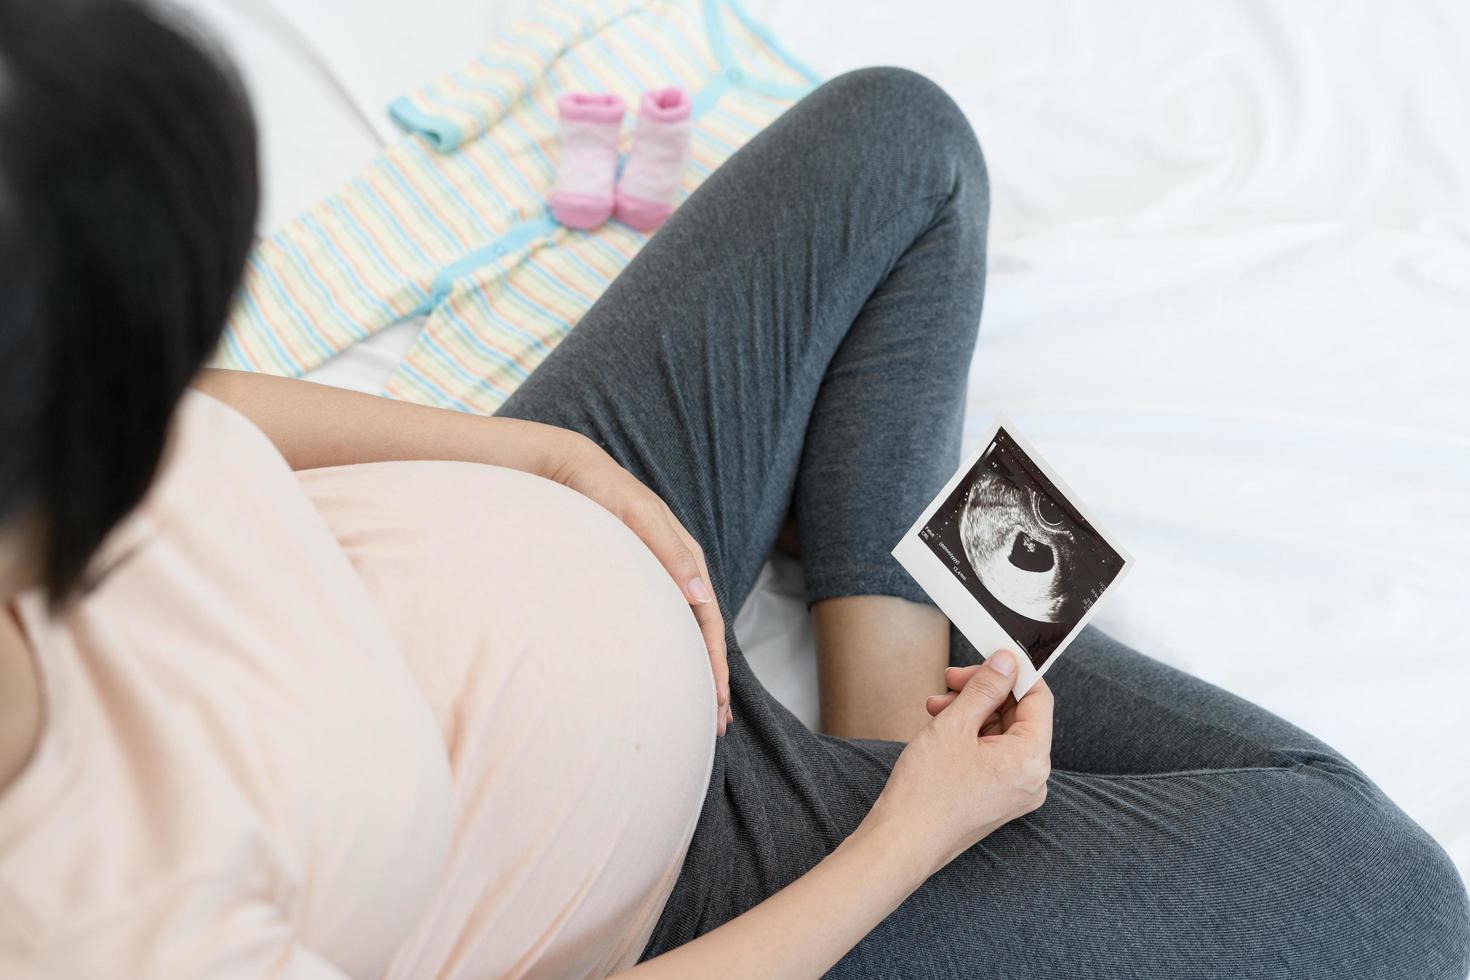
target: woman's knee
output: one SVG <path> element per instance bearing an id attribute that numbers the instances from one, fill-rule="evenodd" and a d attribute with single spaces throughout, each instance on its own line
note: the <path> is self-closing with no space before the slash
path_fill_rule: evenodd
<path id="1" fill-rule="evenodd" d="M 1431 836 L 1374 788 L 1369 793 L 1333 774 L 1326 774 L 1334 789 L 1324 793 L 1310 830 L 1316 843 L 1304 848 L 1329 884 L 1316 904 L 1321 913 L 1336 907 L 1330 919 L 1342 932 L 1336 939 L 1322 935 L 1327 950 L 1338 949 L 1343 967 L 1356 966 L 1353 975 L 1453 980 L 1462 980 L 1470 971 L 1470 899 L 1455 864 Z M 1322 773 L 1303 774 L 1307 778 L 1321 778 Z"/>
<path id="2" fill-rule="evenodd" d="M 1439 950 L 1443 965 L 1443 976 L 1456 979 L 1470 975 L 1470 898 L 1467 894 L 1465 883 L 1447 853 L 1421 830 L 1416 863 L 1420 873 L 1403 883 L 1405 897 L 1410 903 L 1421 894 L 1434 918 L 1424 918 L 1421 933 L 1421 942 Z"/>
<path id="3" fill-rule="evenodd" d="M 1418 836 L 1408 849 L 1410 853 L 1403 866 L 1390 876 L 1386 906 L 1391 911 L 1403 910 L 1403 935 L 1399 942 L 1402 952 L 1396 968 L 1405 969 L 1404 964 L 1415 959 L 1423 960 L 1423 972 L 1407 969 L 1401 975 L 1456 980 L 1470 975 L 1470 907 L 1464 883 L 1449 855 L 1416 826 Z"/>
<path id="4" fill-rule="evenodd" d="M 1407 972 L 1402 975 L 1455 980 L 1470 975 L 1470 902 L 1464 882 L 1449 855 L 1421 828 L 1401 812 L 1389 831 L 1397 837 L 1404 856 L 1400 864 L 1387 874 L 1385 907 L 1391 910 L 1402 910 L 1406 935 L 1401 942 L 1405 957 L 1423 957 L 1425 972 Z"/>
<path id="5" fill-rule="evenodd" d="M 941 86 L 922 74 L 904 68 L 881 66 L 858 69 L 834 77 L 819 88 L 812 97 L 839 105 L 854 124 L 853 134 L 890 154 L 919 154 L 927 160 L 938 160 L 946 164 L 988 203 L 988 176 L 979 141 L 964 112 Z"/>

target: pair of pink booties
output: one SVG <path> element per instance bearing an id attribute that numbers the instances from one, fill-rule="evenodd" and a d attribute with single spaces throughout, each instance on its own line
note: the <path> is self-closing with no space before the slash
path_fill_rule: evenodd
<path id="1" fill-rule="evenodd" d="M 618 140 L 626 105 L 618 95 L 595 93 L 567 93 L 557 99 L 561 131 L 561 149 L 550 205 L 553 215 L 561 224 L 580 229 L 593 229 L 615 214 L 619 220 L 640 231 L 653 231 L 672 213 L 689 153 L 691 121 L 691 97 L 681 88 L 671 87 L 645 93 L 641 103 L 630 154 L 614 188 L 618 156 Z"/>

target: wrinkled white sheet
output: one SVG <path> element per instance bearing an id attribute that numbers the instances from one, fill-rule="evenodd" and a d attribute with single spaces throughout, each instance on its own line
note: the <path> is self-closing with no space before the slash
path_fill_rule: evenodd
<path id="1" fill-rule="evenodd" d="M 1267 706 L 1347 752 L 1470 870 L 1470 542 L 1470 123 L 1463 100 L 1470 87 L 1470 6 L 1452 2 L 1389 6 L 1314 0 L 1197 5 L 1154 0 L 947 3 L 940 0 L 748 0 L 747 7 L 823 74 L 871 63 L 905 64 L 941 81 L 971 118 L 987 151 L 994 193 L 988 302 L 970 386 L 970 434 L 1004 409 L 1137 557 L 1137 568 L 1097 624 L 1142 649 Z M 527 0 L 383 0 L 367 6 L 345 0 L 187 0 L 223 29 L 257 96 L 266 137 L 267 229 L 353 173 L 392 135 L 381 109 L 389 97 L 461 61 Z M 776 562 L 736 622 L 745 647 L 763 678 L 802 718 L 815 719 L 815 675 L 797 565 Z M 383 378 L 414 329 L 405 324 L 319 371 L 322 380 L 370 390 Z"/>

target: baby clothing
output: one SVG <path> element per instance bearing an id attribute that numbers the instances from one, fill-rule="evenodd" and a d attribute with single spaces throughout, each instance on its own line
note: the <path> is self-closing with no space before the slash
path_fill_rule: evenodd
<path id="1" fill-rule="evenodd" d="M 558 100 L 561 138 L 556 179 L 549 202 L 554 217 L 565 226 L 591 231 L 613 214 L 615 198 L 618 219 L 640 231 L 653 232 L 672 212 L 688 157 L 691 101 L 687 93 L 677 87 L 667 87 L 644 94 L 629 156 L 614 192 L 618 139 L 625 106 L 617 95 L 605 93 L 564 93 Z"/>
<path id="2" fill-rule="evenodd" d="M 485 414 L 493 412 L 573 326 L 646 242 L 649 236 L 623 221 L 606 221 L 590 233 L 560 227 L 547 206 L 556 175 L 559 97 L 568 92 L 606 92 L 639 107 L 644 94 L 671 84 L 689 93 L 689 150 L 671 205 L 693 190 L 732 153 L 811 89 L 818 80 L 731 0 L 608 0 L 589 9 L 544 2 L 470 64 L 393 103 L 390 113 L 411 135 L 385 151 L 364 173 L 257 245 L 215 364 L 299 377 L 383 326 L 418 316 L 427 317 L 418 337 L 382 390 L 394 398 Z M 630 159 L 625 213 L 641 223 L 638 201 L 663 202 L 668 183 Z"/>
<path id="3" fill-rule="evenodd" d="M 687 93 L 676 87 L 668 87 L 644 94 L 642 101 L 632 150 L 616 190 L 616 213 L 619 220 L 641 231 L 654 231 L 672 213 L 682 180 L 683 171 L 687 161 L 691 127 L 691 101 Z"/>
<path id="4" fill-rule="evenodd" d="M 610 217 L 614 208 L 614 178 L 618 160 L 618 139 L 625 108 L 622 99 L 612 94 L 565 93 L 558 100 L 558 114 L 561 126 L 561 142 L 556 179 L 549 201 L 552 213 L 562 225 L 589 231 Z"/>

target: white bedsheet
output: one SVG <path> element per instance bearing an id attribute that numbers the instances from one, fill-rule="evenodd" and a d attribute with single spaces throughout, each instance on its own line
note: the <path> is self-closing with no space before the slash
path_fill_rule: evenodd
<path id="1" fill-rule="evenodd" d="M 790 48 L 826 75 L 872 62 L 909 65 L 942 82 L 969 115 L 987 151 L 994 192 L 988 300 L 970 387 L 970 435 L 998 409 L 1008 413 L 1138 558 L 1135 571 L 1097 624 L 1143 650 L 1263 704 L 1345 750 L 1470 871 L 1470 642 L 1463 621 L 1470 608 L 1470 120 L 1469 6 L 1452 2 L 1386 6 L 1323 0 L 1219 4 L 1034 2 L 747 0 Z M 378 0 L 187 0 L 220 28 L 243 64 L 264 124 L 267 196 L 262 228 L 271 228 L 357 170 L 393 135 L 381 110 L 388 98 L 465 59 L 527 0 Z M 815 718 L 815 676 L 797 566 L 773 564 L 736 624 L 761 677 L 805 719 Z M 320 379 L 371 390 L 413 335 L 404 324 L 318 371 Z"/>

